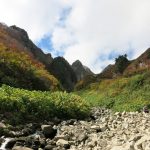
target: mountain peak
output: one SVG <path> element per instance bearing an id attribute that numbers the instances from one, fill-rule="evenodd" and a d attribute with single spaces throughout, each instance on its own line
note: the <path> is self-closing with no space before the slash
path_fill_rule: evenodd
<path id="1" fill-rule="evenodd" d="M 21 36 L 25 39 L 29 39 L 27 32 L 23 29 L 19 27 L 18 27 L 15 25 L 11 26 L 10 27 L 10 28 L 18 32 L 20 35 Z"/>
<path id="2" fill-rule="evenodd" d="M 72 63 L 72 66 L 80 66 L 78 65 L 83 66 L 80 60 L 76 60 L 76 61 Z"/>
<path id="3" fill-rule="evenodd" d="M 54 58 L 49 68 L 50 72 L 60 81 L 65 90 L 70 91 L 72 91 L 74 88 L 75 83 L 76 85 L 77 80 L 76 75 L 74 71 L 68 62 L 64 57 L 59 57 L 61 56 Z"/>
<path id="4" fill-rule="evenodd" d="M 83 79 L 85 76 L 92 75 L 94 74 L 89 68 L 83 65 L 80 61 L 81 60 L 76 60 L 73 64 L 72 62 L 72 67 L 75 73 L 76 73 L 77 79 L 78 81 Z"/>

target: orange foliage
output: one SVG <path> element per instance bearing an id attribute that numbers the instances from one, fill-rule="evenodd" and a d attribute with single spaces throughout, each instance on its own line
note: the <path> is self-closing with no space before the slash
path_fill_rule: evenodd
<path id="1" fill-rule="evenodd" d="M 55 78 L 46 71 L 44 65 L 40 63 L 36 60 L 28 53 L 24 51 L 18 50 L 16 45 L 15 47 L 15 44 L 10 48 L 5 45 L 2 43 L 0 43 L 0 83 L 3 84 L 7 84 L 12 86 L 24 88 L 34 90 L 32 89 L 39 90 L 49 90 L 58 88 L 59 84 L 56 78 Z"/>

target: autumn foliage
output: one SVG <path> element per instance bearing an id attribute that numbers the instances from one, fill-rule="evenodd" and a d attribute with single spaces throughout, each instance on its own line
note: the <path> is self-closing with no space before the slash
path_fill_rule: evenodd
<path id="1" fill-rule="evenodd" d="M 56 78 L 51 75 L 45 70 L 44 65 L 40 63 L 34 59 L 28 53 L 24 51 L 19 50 L 15 48 L 11 48 L 6 46 L 2 43 L 0 43 L 0 84 L 6 84 L 15 87 L 23 88 L 33 90 L 51 90 L 56 89 L 59 87 L 59 83 Z"/>

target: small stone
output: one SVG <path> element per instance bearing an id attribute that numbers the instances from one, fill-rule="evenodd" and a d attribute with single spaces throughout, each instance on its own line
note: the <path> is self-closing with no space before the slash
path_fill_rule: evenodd
<path id="1" fill-rule="evenodd" d="M 115 114 L 116 116 L 120 115 L 120 112 L 116 112 Z"/>
<path id="2" fill-rule="evenodd" d="M 6 125 L 4 123 L 0 122 L 0 128 L 6 128 Z"/>
<path id="3" fill-rule="evenodd" d="M 107 124 L 104 124 L 100 126 L 101 133 L 102 132 L 104 132 L 107 128 Z"/>
<path id="4" fill-rule="evenodd" d="M 124 122 L 122 125 L 123 128 L 127 129 L 129 125 L 127 122 Z"/>
<path id="5" fill-rule="evenodd" d="M 66 135 L 58 135 L 54 137 L 56 138 L 55 139 L 56 141 L 60 139 L 67 140 L 68 140 L 68 136 Z"/>
<path id="6" fill-rule="evenodd" d="M 80 142 L 84 142 L 87 138 L 88 140 L 88 138 L 87 134 L 80 134 L 78 137 L 78 141 Z"/>
<path id="7" fill-rule="evenodd" d="M 94 125 L 90 127 L 92 128 L 90 129 L 99 130 L 100 130 L 100 126 L 96 125 Z"/>
<path id="8" fill-rule="evenodd" d="M 65 148 L 68 149 L 70 148 L 70 145 L 68 141 L 61 139 L 59 139 L 56 143 L 57 146 L 60 146 Z"/>
<path id="9" fill-rule="evenodd" d="M 54 146 L 50 145 L 46 145 L 44 149 L 45 150 L 53 150 Z"/>

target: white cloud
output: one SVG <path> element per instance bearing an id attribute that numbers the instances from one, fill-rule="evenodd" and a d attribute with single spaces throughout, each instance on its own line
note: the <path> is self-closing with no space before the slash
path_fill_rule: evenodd
<path id="1" fill-rule="evenodd" d="M 93 71 L 98 72 L 108 64 L 113 62 L 109 55 L 114 53 L 117 54 L 131 53 L 132 49 L 132 58 L 134 58 L 141 54 L 146 48 L 150 47 L 150 41 L 149 43 L 150 35 L 150 0 L 82 0 L 12 0 L 0 0 L 0 20 L 8 24 L 15 24 L 21 27 L 26 29 L 29 33 L 30 37 L 35 41 L 41 39 L 45 35 L 51 34 L 52 39 L 51 39 L 53 46 L 58 52 L 63 51 L 65 58 L 71 63 L 77 59 L 79 59 L 86 65 L 90 67 Z M 60 20 L 63 14 L 61 14 L 64 9 L 70 7 L 71 9 L 67 15 L 64 20 Z"/>
<path id="2" fill-rule="evenodd" d="M 31 39 L 35 41 L 36 41 L 40 40 L 43 36 L 50 33 L 54 28 L 56 24 L 59 19 L 62 9 L 65 7 L 64 2 L 63 0 L 12 0 L 0 0 L 0 21 L 5 23 L 9 25 L 13 25 L 14 24 L 20 27 L 25 29 L 28 33 Z"/>

